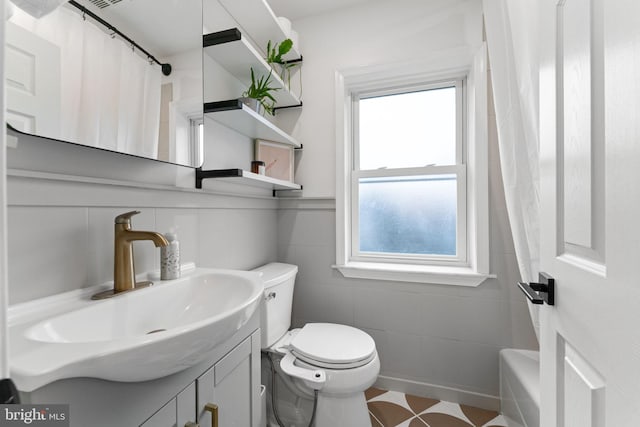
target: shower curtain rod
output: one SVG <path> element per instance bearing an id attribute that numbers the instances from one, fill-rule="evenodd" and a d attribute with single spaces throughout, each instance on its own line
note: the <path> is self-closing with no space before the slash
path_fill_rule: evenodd
<path id="1" fill-rule="evenodd" d="M 156 63 L 161 66 L 162 73 L 166 76 L 169 76 L 171 74 L 172 68 L 169 63 L 162 63 L 159 61 L 152 55 L 138 44 L 127 36 L 121 32 L 115 27 L 89 10 L 84 6 L 73 0 L 70 0 L 68 3 L 73 6 L 80 10 L 85 15 L 89 16 L 110 30 L 117 34 L 129 43 L 136 48 L 145 54 L 148 58 Z"/>

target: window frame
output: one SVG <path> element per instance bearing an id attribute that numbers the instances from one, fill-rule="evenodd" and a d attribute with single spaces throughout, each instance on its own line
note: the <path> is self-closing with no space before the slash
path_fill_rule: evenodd
<path id="1" fill-rule="evenodd" d="M 203 136 L 204 128 L 204 115 L 196 115 L 189 117 L 189 146 L 191 147 L 191 151 L 190 155 L 192 164 L 198 167 L 202 166 L 204 157 L 204 140 Z"/>
<path id="2" fill-rule="evenodd" d="M 496 277 L 489 274 L 488 162 L 487 155 L 488 126 L 486 48 L 484 43 L 477 52 L 463 49 L 435 54 L 424 60 L 336 71 L 336 82 L 336 262 L 335 267 L 347 278 L 369 279 L 402 282 L 433 283 L 466 286 L 477 286 L 489 277 Z M 454 260 L 431 256 L 422 260 L 409 257 L 362 257 L 353 253 L 351 249 L 354 236 L 351 231 L 354 221 L 350 202 L 357 193 L 353 180 L 362 173 L 353 174 L 356 158 L 352 145 L 352 136 L 356 127 L 353 121 L 354 103 L 358 96 L 384 93 L 388 91 L 425 87 L 449 81 L 463 81 L 463 124 L 462 143 L 457 154 L 464 161 L 453 167 L 466 188 L 466 198 L 459 206 L 466 215 L 464 222 L 458 229 L 466 235 L 466 249 Z M 420 174 L 450 171 L 452 166 L 433 166 L 420 169 Z"/>
<path id="3" fill-rule="evenodd" d="M 351 236 L 349 240 L 350 260 L 362 262 L 405 263 L 432 265 L 466 265 L 467 260 L 466 191 L 466 177 L 465 144 L 466 138 L 465 109 L 466 101 L 465 90 L 466 82 L 465 77 L 424 83 L 418 85 L 398 86 L 367 91 L 353 92 L 351 98 L 351 122 L 352 126 L 351 147 L 353 154 L 350 174 L 351 186 L 351 195 L 348 202 L 351 214 L 350 223 Z M 358 250 L 360 235 L 359 186 L 361 178 L 403 177 L 437 175 L 456 175 L 457 192 L 456 215 L 456 255 L 372 253 Z M 440 89 L 454 87 L 456 91 L 456 149 L 454 165 L 429 166 L 405 168 L 379 169 L 361 169 L 359 163 L 359 104 L 362 99 Z"/>

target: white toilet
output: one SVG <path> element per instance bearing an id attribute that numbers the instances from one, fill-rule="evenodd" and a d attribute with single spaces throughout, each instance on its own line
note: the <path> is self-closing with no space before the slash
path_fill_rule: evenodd
<path id="1" fill-rule="evenodd" d="M 261 323 L 261 348 L 272 358 L 276 370 L 289 390 L 298 396 L 285 406 L 296 406 L 296 412 L 304 411 L 306 423 L 295 427 L 306 427 L 313 411 L 308 403 L 302 406 L 299 401 L 313 399 L 317 394 L 317 404 L 314 427 L 334 427 L 338 426 L 361 427 L 371 426 L 364 391 L 374 383 L 380 370 L 380 363 L 373 339 L 363 331 L 346 325 L 323 323 L 310 323 L 301 328 L 290 331 L 294 283 L 298 268 L 293 264 L 271 263 L 253 270 L 262 273 L 265 289 Z M 280 408 L 282 401 L 275 404 Z"/>

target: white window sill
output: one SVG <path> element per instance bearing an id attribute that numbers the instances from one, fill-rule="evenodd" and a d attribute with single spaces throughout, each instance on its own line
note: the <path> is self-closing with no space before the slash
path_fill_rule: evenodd
<path id="1" fill-rule="evenodd" d="M 455 267 L 424 265 L 393 264 L 387 263 L 351 262 L 344 265 L 335 265 L 332 267 L 338 270 L 347 278 L 351 278 L 392 281 L 422 283 L 451 285 L 458 286 L 475 287 L 479 286 L 483 281 L 489 278 L 495 278 L 496 276 L 492 274 L 479 273 L 468 267 Z"/>

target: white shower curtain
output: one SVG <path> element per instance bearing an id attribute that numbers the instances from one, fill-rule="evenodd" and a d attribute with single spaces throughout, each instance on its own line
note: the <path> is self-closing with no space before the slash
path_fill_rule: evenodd
<path id="1" fill-rule="evenodd" d="M 160 111 L 161 77 L 160 67 L 143 58 L 125 42 L 106 33 L 103 28 L 83 18 L 81 14 L 67 8 L 60 8 L 45 17 L 37 20 L 18 10 L 10 21 L 61 47 L 61 139 L 157 159 Z"/>
<path id="2" fill-rule="evenodd" d="M 501 164 L 506 202 L 520 274 L 523 281 L 536 281 L 539 270 L 539 221 L 538 116 L 539 97 L 538 92 L 538 43 L 532 36 L 538 33 L 537 29 L 538 23 L 537 0 L 483 0 L 483 6 L 497 124 Z M 536 335 L 539 337 L 538 307 L 528 303 Z"/>

